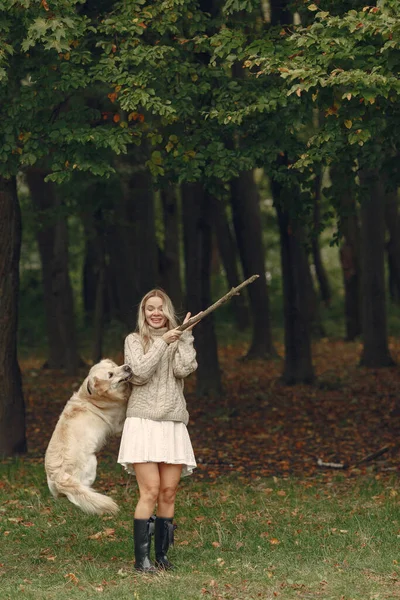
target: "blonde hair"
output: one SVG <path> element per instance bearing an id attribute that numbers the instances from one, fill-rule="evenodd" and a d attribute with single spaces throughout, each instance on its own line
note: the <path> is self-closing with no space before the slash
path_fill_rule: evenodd
<path id="1" fill-rule="evenodd" d="M 178 326 L 178 323 L 174 307 L 170 298 L 161 288 L 156 288 L 149 291 L 142 299 L 139 305 L 136 330 L 141 339 L 145 353 L 148 350 L 151 342 L 151 337 L 150 328 L 146 320 L 145 313 L 145 307 L 148 300 L 152 297 L 157 297 L 161 299 L 163 303 L 163 313 L 167 320 L 166 325 L 168 331 Z"/>

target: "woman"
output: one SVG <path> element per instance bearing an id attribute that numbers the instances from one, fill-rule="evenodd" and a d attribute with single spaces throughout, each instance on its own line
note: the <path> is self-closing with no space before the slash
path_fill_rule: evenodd
<path id="1" fill-rule="evenodd" d="M 196 354 L 193 344 L 192 326 L 182 332 L 178 331 L 175 312 L 170 298 L 161 289 L 153 289 L 143 297 L 138 312 L 137 331 L 128 335 L 125 341 L 125 362 L 131 367 L 134 374 L 132 378 L 133 388 L 128 404 L 118 460 L 128 472 L 135 475 L 139 486 L 139 497 L 134 516 L 135 570 L 154 573 L 157 567 L 161 569 L 173 569 L 167 557 L 168 548 L 173 541 L 173 522 L 175 499 L 180 477 L 191 474 L 196 465 L 194 454 L 186 426 L 189 418 L 183 391 L 183 379 L 197 369 Z M 149 558 L 150 551 L 152 516 L 157 503 L 157 514 L 154 527 L 155 539 L 155 567 Z M 184 322 L 191 318 L 188 312 Z"/>

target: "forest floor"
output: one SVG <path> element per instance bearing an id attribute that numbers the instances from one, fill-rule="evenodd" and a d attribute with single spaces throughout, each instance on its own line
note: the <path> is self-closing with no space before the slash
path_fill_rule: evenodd
<path id="1" fill-rule="evenodd" d="M 261 361 L 241 361 L 246 351 L 245 345 L 226 346 L 220 350 L 220 361 L 224 390 L 223 398 L 195 398 L 195 375 L 186 380 L 185 393 L 190 414 L 189 429 L 198 464 L 195 477 L 201 479 L 213 479 L 222 474 L 236 475 L 244 481 L 262 476 L 330 477 L 339 470 L 318 465 L 318 461 L 345 465 L 341 471 L 345 477 L 352 477 L 376 471 L 379 477 L 399 472 L 398 445 L 400 429 L 400 366 L 372 370 L 358 367 L 361 344 L 325 339 L 314 343 L 313 352 L 316 380 L 313 385 L 286 386 L 280 380 L 283 364 L 281 360 Z M 21 363 L 27 411 L 28 460 L 36 461 L 42 458 L 53 429 L 65 403 L 86 375 L 84 369 L 79 377 L 69 377 L 62 373 L 40 369 L 41 362 L 35 357 Z M 111 461 L 117 457 L 119 439 L 109 441 L 101 456 Z M 400 341 L 392 339 L 389 344 L 394 361 L 400 365 Z M 379 451 L 384 452 L 372 460 L 364 458 Z M 118 362 L 122 362 L 122 355 L 111 357 Z"/>
<path id="2" fill-rule="evenodd" d="M 398 545 L 400 535 L 398 458 L 397 445 L 400 427 L 397 409 L 400 387 L 400 368 L 369 370 L 358 367 L 360 345 L 322 339 L 313 348 L 317 379 L 315 385 L 286 387 L 280 381 L 282 361 L 252 362 L 241 361 L 246 346 L 225 347 L 219 352 L 225 393 L 221 400 L 195 398 L 195 376 L 187 380 L 186 395 L 191 417 L 190 432 L 199 466 L 192 477 L 182 479 L 176 505 L 176 539 L 170 555 L 178 570 L 152 577 L 138 574 L 133 567 L 132 514 L 139 495 L 135 483 L 116 462 L 119 440 L 112 439 L 100 456 L 95 488 L 114 498 L 121 509 L 117 516 L 86 515 L 64 499 L 54 501 L 47 488 L 43 464 L 44 453 L 61 409 L 87 373 L 83 369 L 78 378 L 42 370 L 39 357 L 21 361 L 27 412 L 28 455 L 0 461 L 0 600 L 92 600 L 100 595 L 103 600 L 199 600 L 206 598 L 233 600 L 400 600 L 400 571 Z M 400 365 L 400 342 L 391 341 L 392 358 Z M 346 464 L 346 470 L 318 466 L 318 461 Z M 370 460 L 364 458 L 383 449 L 382 453 Z M 112 356 L 119 363 L 123 356 Z"/>

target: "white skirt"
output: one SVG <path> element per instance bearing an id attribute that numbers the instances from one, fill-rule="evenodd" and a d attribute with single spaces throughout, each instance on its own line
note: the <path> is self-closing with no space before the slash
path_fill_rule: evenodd
<path id="1" fill-rule="evenodd" d="M 124 424 L 119 451 L 118 462 L 131 474 L 135 475 L 133 463 L 160 462 L 171 464 L 183 464 L 182 477 L 190 475 L 197 466 L 190 438 L 185 424 L 181 422 L 169 421 L 156 421 L 148 419 L 133 417 L 127 417 Z"/>

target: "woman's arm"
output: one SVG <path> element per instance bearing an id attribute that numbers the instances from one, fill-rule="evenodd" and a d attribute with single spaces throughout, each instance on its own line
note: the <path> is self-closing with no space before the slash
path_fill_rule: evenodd
<path id="1" fill-rule="evenodd" d="M 173 359 L 173 372 L 175 377 L 180 378 L 184 378 L 197 369 L 196 352 L 193 344 L 194 338 L 191 331 L 187 331 L 183 332 L 177 344 Z"/>
<path id="2" fill-rule="evenodd" d="M 139 337 L 135 334 L 129 334 L 125 340 L 124 351 L 124 361 L 132 368 L 133 374 L 131 382 L 136 385 L 143 385 L 149 380 L 155 371 L 161 358 L 169 345 L 160 337 L 155 339 L 147 353 L 145 353 Z"/>

